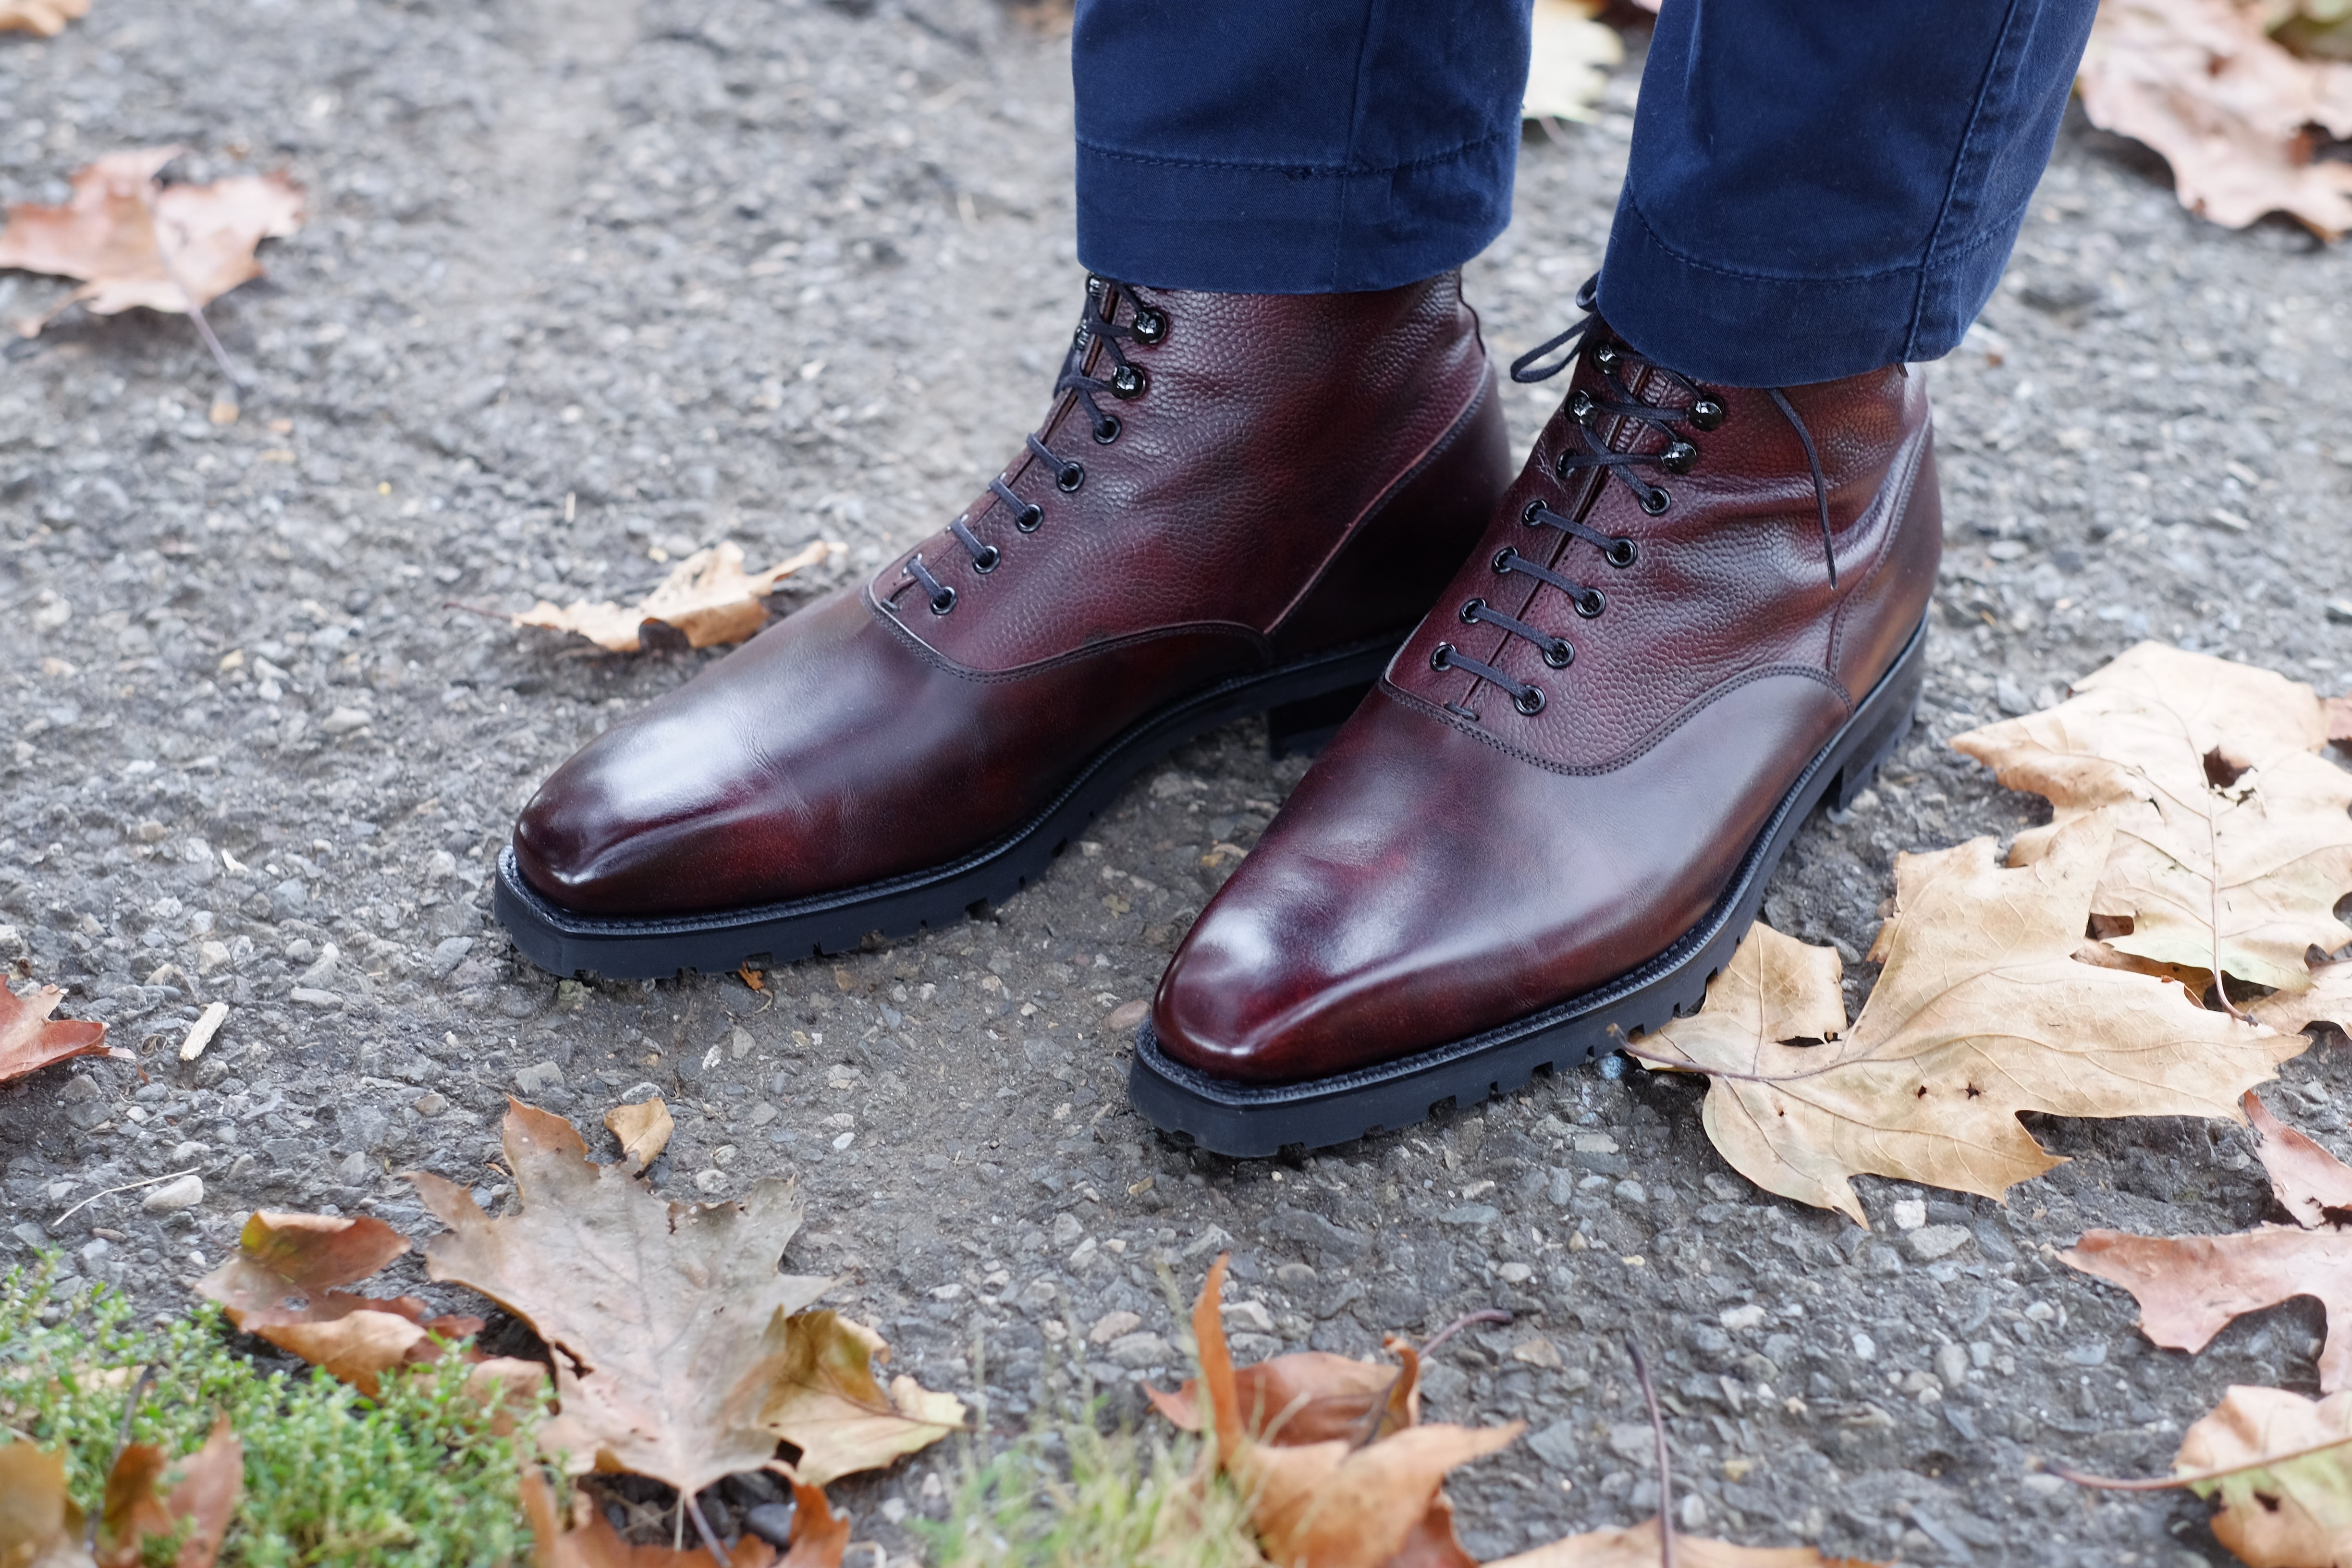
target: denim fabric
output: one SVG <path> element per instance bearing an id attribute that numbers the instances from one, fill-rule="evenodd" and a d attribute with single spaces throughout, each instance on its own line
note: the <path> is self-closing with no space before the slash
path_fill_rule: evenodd
<path id="1" fill-rule="evenodd" d="M 1997 283 L 2061 119 L 2096 0 L 1664 0 L 1643 77 L 1630 164 L 1602 273 L 1600 304 L 1612 324 L 1645 353 L 1705 379 L 1743 385 L 1799 384 L 1949 352 Z M 1527 0 L 1078 0 L 1073 53 L 1077 113 L 1077 225 L 1080 259 L 1098 272 L 1165 286 L 1254 292 L 1321 292 L 1386 288 L 1437 273 L 1474 257 L 1507 222 L 1527 52 Z"/>

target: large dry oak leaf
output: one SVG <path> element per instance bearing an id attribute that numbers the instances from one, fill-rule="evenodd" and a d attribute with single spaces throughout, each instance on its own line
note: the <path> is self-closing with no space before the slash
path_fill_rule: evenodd
<path id="1" fill-rule="evenodd" d="M 2004 869 L 1990 837 L 1895 861 L 1897 910 L 1882 928 L 1871 956 L 1885 967 L 1859 1018 L 1846 1029 L 1836 953 L 1808 947 L 1759 924 L 1709 989 L 1701 1012 L 1664 1026 L 1641 1052 L 1649 1064 L 1710 1074 L 1702 1119 L 1714 1145 L 1733 1166 L 1765 1189 L 1867 1221 L 1849 1177 L 1868 1173 L 1999 1198 L 2012 1185 L 2057 1165 L 2017 1121 L 2023 1110 L 2074 1117 L 2235 1116 L 2237 1098 L 2308 1045 L 2197 1006 L 2179 987 L 2154 977 L 2074 960 L 2113 836 L 2105 817 L 2091 814 L 2064 824 L 2032 865 Z"/>
<path id="2" fill-rule="evenodd" d="M 492 1220 L 462 1187 L 425 1172 L 411 1174 L 426 1205 L 451 1231 L 425 1247 L 430 1276 L 480 1289 L 530 1323 L 555 1353 L 561 1414 L 541 1428 L 541 1446 L 579 1471 L 593 1468 L 635 1472 L 694 1492 L 728 1474 L 769 1465 L 779 1438 L 764 1415 L 790 1356 L 788 1317 L 814 1302 L 827 1281 L 778 1273 L 778 1262 L 803 1212 L 789 1182 L 758 1182 L 741 1200 L 708 1205 L 667 1203 L 621 1164 L 596 1166 L 574 1128 L 561 1117 L 510 1100 L 502 1139 L 520 1202 L 520 1212 Z"/>
<path id="3" fill-rule="evenodd" d="M 85 283 L 71 298 L 94 314 L 111 314 L 135 307 L 184 313 L 262 274 L 254 252 L 261 240 L 296 233 L 306 214 L 301 188 L 283 175 L 230 177 L 206 184 L 159 185 L 154 175 L 185 149 L 169 146 L 109 153 L 72 175 L 72 198 L 61 206 L 22 205 L 9 207 L 0 237 L 0 266 L 75 278 Z"/>
<path id="4" fill-rule="evenodd" d="M 2063 1257 L 2072 1267 L 2125 1287 L 2141 1305 L 2141 1330 L 2155 1343 L 2195 1352 L 2236 1317 L 2303 1295 L 2318 1299 L 2326 1310 L 2328 1327 L 2317 1366 L 2324 1392 L 2352 1389 L 2352 1235 L 2331 1223 L 2352 1187 L 2352 1171 L 2305 1136 L 2280 1125 L 2251 1093 L 2245 1104 L 2259 1138 L 2257 1148 L 2280 1202 L 2298 1225 L 2267 1225 L 2232 1235 L 2151 1237 L 2101 1229 L 2086 1232 Z"/>
<path id="5" fill-rule="evenodd" d="M 2264 34 L 2270 9 L 2258 0 L 2107 0 L 2099 8 L 2076 82 L 2089 120 L 2100 128 L 2137 138 L 2169 163 L 2181 205 L 2225 226 L 2242 227 L 2273 211 L 2284 211 L 2331 240 L 2352 227 L 2352 165 L 2313 158 L 2313 125 L 2338 137 L 2352 137 L 2352 64 L 2298 59 Z"/>
<path id="6" fill-rule="evenodd" d="M 2333 909 L 2352 884 L 2352 774 L 2317 754 L 2327 738 L 2323 707 L 2313 689 L 2270 671 L 2151 642 L 2139 644 L 2075 685 L 2074 697 L 2058 707 L 1962 734 L 1952 745 L 1993 767 L 2004 785 L 2045 795 L 2053 805 L 2053 823 L 2017 837 L 2011 863 L 2031 864 L 2071 821 L 2102 811 L 2115 821 L 2117 837 L 2089 910 L 2120 928 L 2105 937 L 2111 948 L 2153 963 L 2212 970 L 2217 952 L 2226 974 L 2273 990 L 2297 994 L 2312 986 L 2307 951 L 2332 952 L 2352 940 Z"/>
<path id="7" fill-rule="evenodd" d="M 49 1019 L 66 994 L 57 986 L 43 986 L 19 997 L 0 979 L 0 1083 L 30 1074 L 53 1063 L 80 1056 L 105 1056 L 126 1060 L 136 1059 L 133 1052 L 105 1045 L 107 1025 L 100 1021 Z"/>
<path id="8" fill-rule="evenodd" d="M 562 608 L 546 600 L 509 617 L 513 624 L 575 633 L 613 652 L 635 652 L 642 647 L 642 628 L 648 621 L 669 626 L 695 648 L 742 642 L 761 631 L 767 620 L 766 601 L 784 577 L 842 554 L 845 547 L 835 542 L 814 542 L 761 573 L 746 574 L 742 550 L 730 541 L 690 555 L 676 566 L 659 585 L 635 605 L 578 601 Z"/>

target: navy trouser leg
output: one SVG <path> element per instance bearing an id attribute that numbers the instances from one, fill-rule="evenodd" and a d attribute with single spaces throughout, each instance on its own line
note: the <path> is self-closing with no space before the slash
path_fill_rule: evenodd
<path id="1" fill-rule="evenodd" d="M 2057 129 L 2096 0 L 1951 0 L 1943 5 L 1871 0 L 1665 0 L 1644 74 L 1629 172 L 1602 273 L 1601 305 L 1613 325 L 1645 353 L 1690 374 L 1734 384 L 1794 384 L 1948 353 L 1996 284 Z M 1507 222 L 1526 56 L 1526 0 L 1079 0 L 1073 50 L 1077 107 L 1078 254 L 1091 268 L 1134 280 L 1230 291 L 1318 292 L 1387 287 L 1433 274 L 1473 257 Z"/>
<path id="2" fill-rule="evenodd" d="M 1397 287 L 1443 272 L 1481 251 L 1507 224 L 1528 52 L 1528 0 L 1077 0 L 1072 46 L 1076 111 L 1076 202 L 1079 258 L 1091 270 L 1140 283 L 1233 292 L 1345 292 Z"/>

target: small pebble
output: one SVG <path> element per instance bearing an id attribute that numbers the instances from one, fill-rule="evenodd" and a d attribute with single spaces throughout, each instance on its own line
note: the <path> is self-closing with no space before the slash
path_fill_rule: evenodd
<path id="1" fill-rule="evenodd" d="M 142 1201 L 142 1209 L 152 1214 L 178 1213 L 194 1207 L 204 1202 L 205 1186 L 200 1175 L 191 1173 L 154 1188 Z"/>

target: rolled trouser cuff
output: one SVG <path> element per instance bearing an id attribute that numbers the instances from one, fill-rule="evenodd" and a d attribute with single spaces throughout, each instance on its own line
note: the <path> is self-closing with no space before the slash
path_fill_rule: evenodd
<path id="1" fill-rule="evenodd" d="M 1389 167 L 1339 168 L 1170 159 L 1080 142 L 1076 151 L 1076 225 L 1079 260 L 1096 273 L 1148 285 L 1231 293 L 1295 294 L 1376 290 L 1405 286 L 1458 267 L 1483 250 L 1508 225 L 1517 141 L 1517 124 L 1437 156 Z"/>
<path id="2" fill-rule="evenodd" d="M 1908 267 L 1843 278 L 1780 277 L 1713 266 L 1673 248 L 1645 222 L 1630 188 L 1621 199 L 1600 281 L 1599 309 L 1612 328 L 1645 355 L 1700 380 L 1738 386 L 1781 386 L 1837 380 L 1900 361 L 1932 361 L 1956 347 L 2000 279 L 2014 223 L 1990 226 L 1979 244 L 1927 267 Z"/>

